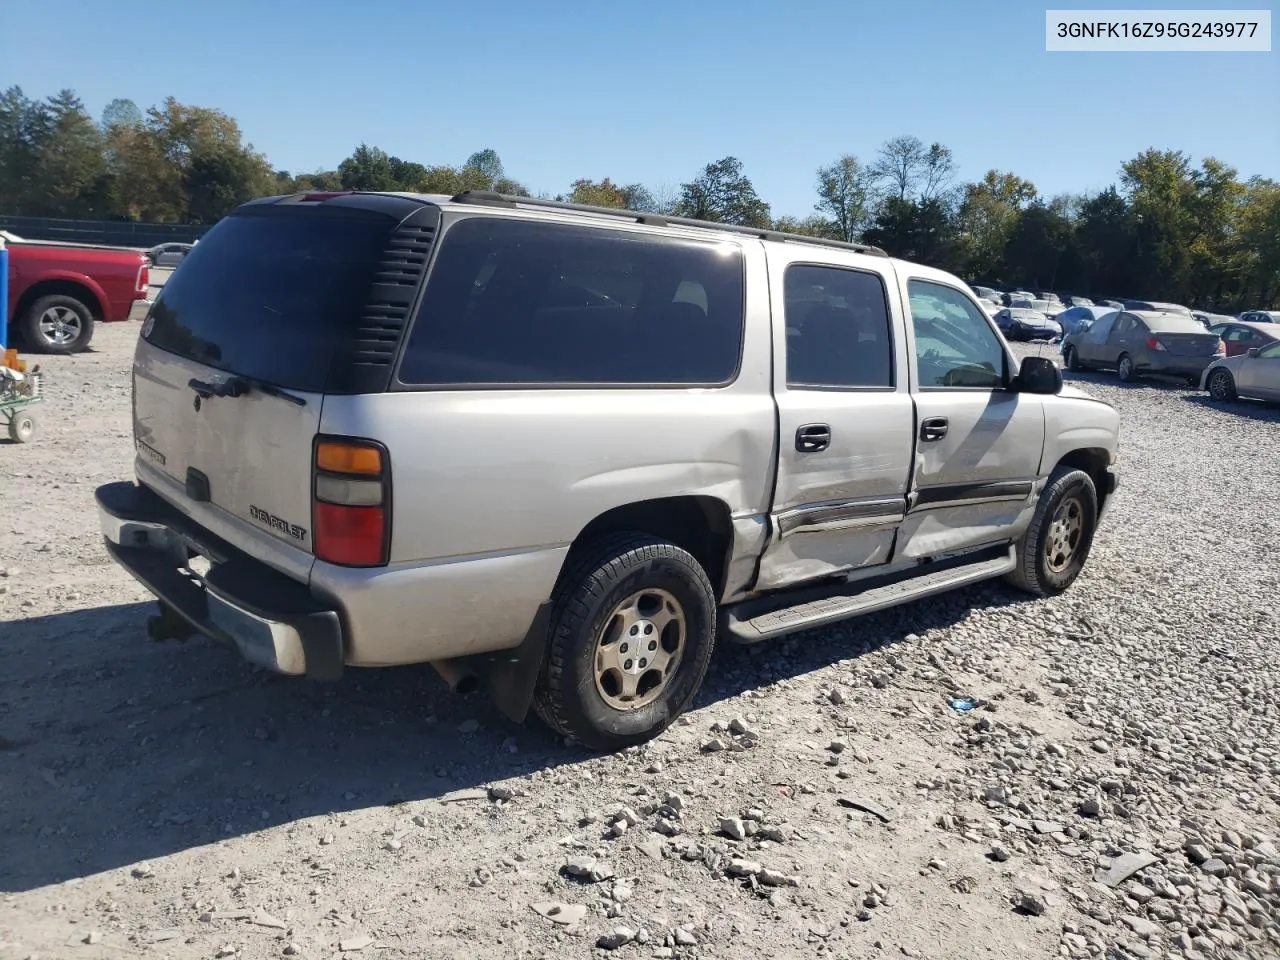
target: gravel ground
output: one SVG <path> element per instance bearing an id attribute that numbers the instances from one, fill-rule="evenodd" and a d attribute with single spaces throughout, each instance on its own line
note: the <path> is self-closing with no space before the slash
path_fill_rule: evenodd
<path id="1" fill-rule="evenodd" d="M 560 744 L 533 722 L 510 725 L 482 697 L 452 698 L 428 667 L 355 672 L 333 687 L 271 677 L 211 643 L 149 644 L 143 632 L 147 595 L 105 558 L 91 502 L 96 484 L 130 475 L 128 364 L 136 325 L 101 328 L 91 354 L 45 360 L 49 396 L 36 443 L 0 447 L 0 957 L 565 957 L 615 952 L 622 957 L 1257 957 L 1280 956 L 1280 684 L 1276 598 L 1280 593 L 1280 409 L 1246 402 L 1218 407 L 1185 388 L 1082 378 L 1123 413 L 1122 486 L 1081 581 L 1062 598 L 1037 602 L 994 584 L 756 648 L 720 648 L 697 708 L 651 746 L 600 758 Z M 954 696 L 973 698 L 975 710 L 953 709 Z"/>

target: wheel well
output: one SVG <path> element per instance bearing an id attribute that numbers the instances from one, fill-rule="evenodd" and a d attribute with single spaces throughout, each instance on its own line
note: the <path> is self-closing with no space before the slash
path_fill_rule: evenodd
<path id="1" fill-rule="evenodd" d="M 1070 451 L 1059 460 L 1058 466 L 1068 466 L 1085 471 L 1093 479 L 1097 494 L 1100 508 L 1107 495 L 1106 490 L 1106 471 L 1110 461 L 1110 455 L 1105 449 L 1093 448 L 1084 448 Z"/>
<path id="2" fill-rule="evenodd" d="M 701 496 L 683 496 L 636 502 L 609 510 L 592 520 L 575 539 L 571 552 L 603 534 L 622 532 L 640 532 L 669 541 L 686 550 L 702 565 L 718 598 L 722 596 L 733 539 L 731 516 L 728 506 L 716 498 Z"/>
<path id="3" fill-rule="evenodd" d="M 22 294 L 15 309 L 15 318 L 21 318 L 34 302 L 41 297 L 53 295 L 62 295 L 71 297 L 83 303 L 89 310 L 95 322 L 103 322 L 104 313 L 102 305 L 93 291 L 86 286 L 71 280 L 47 280 L 35 283 Z"/>

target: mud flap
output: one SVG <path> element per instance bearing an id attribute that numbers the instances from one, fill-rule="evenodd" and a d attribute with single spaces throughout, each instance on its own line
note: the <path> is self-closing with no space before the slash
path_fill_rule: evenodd
<path id="1" fill-rule="evenodd" d="M 496 654 L 491 658 L 487 676 L 490 695 L 496 707 L 513 722 L 522 723 L 528 714 L 547 644 L 547 634 L 552 604 L 548 601 L 540 605 L 524 639 L 518 647 Z"/>

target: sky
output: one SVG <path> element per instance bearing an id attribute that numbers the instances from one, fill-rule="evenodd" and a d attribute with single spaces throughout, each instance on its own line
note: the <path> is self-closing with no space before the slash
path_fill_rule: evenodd
<path id="1" fill-rule="evenodd" d="M 168 0 L 8 0 L 0 4 L 0 88 L 16 84 L 38 98 L 72 87 L 96 118 L 113 97 L 130 98 L 144 109 L 170 95 L 185 103 L 219 108 L 237 119 L 247 140 L 278 168 L 300 173 L 333 168 L 362 141 L 413 162 L 461 164 L 475 150 L 493 147 L 510 175 L 536 192 L 562 193 L 580 176 L 675 190 L 709 162 L 735 155 L 775 214 L 805 216 L 813 210 L 815 169 L 847 152 L 869 160 L 886 139 L 905 133 L 952 148 L 961 180 L 976 180 L 993 167 L 1029 178 L 1045 196 L 1096 191 L 1116 181 L 1122 163 L 1150 145 L 1220 158 L 1247 175 L 1280 176 L 1280 37 L 1269 53 L 1090 53 L 1045 51 L 1045 5 L 1027 2 L 942 0 L 648 0 L 644 4 L 610 0 L 486 0 L 482 3 L 394 0 Z M 1195 6 L 1235 9 L 1249 5 L 1199 2 Z M 1126 10 L 1165 6 L 1128 0 Z"/>

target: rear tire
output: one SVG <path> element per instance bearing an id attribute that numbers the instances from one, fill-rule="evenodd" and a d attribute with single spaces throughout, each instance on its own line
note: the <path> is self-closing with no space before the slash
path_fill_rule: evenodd
<path id="1" fill-rule="evenodd" d="M 1228 370 L 1220 368 L 1215 370 L 1210 374 L 1207 385 L 1208 392 L 1213 400 L 1221 402 L 1231 402 L 1236 400 L 1238 396 L 1233 377 Z"/>
<path id="2" fill-rule="evenodd" d="M 1091 549 L 1097 522 L 1098 510 L 1097 492 L 1092 478 L 1085 471 L 1067 466 L 1058 466 L 1040 496 L 1031 524 L 1015 546 L 1016 567 L 1005 578 L 1009 583 L 1030 594 L 1041 597 L 1057 595 L 1069 588 L 1081 571 Z"/>
<path id="3" fill-rule="evenodd" d="M 594 750 L 611 751 L 648 741 L 662 732 L 689 706 L 700 688 L 714 647 L 717 604 L 712 586 L 698 560 L 677 545 L 644 534 L 630 533 L 605 536 L 575 551 L 577 555 L 556 590 L 548 633 L 548 647 L 533 700 L 534 710 L 548 726 Z"/>
<path id="4" fill-rule="evenodd" d="M 94 333 L 94 320 L 91 309 L 80 300 L 70 296 L 58 294 L 37 298 L 19 320 L 18 326 L 29 349 L 33 352 L 62 355 L 80 352 L 88 347 Z"/>
<path id="5" fill-rule="evenodd" d="M 1131 357 L 1127 353 L 1120 355 L 1117 365 L 1117 374 L 1120 381 L 1128 383 L 1136 380 L 1137 378 L 1135 365 Z"/>

